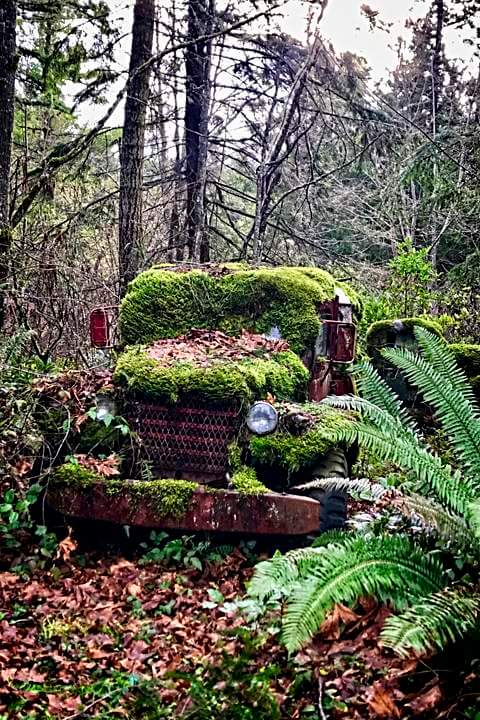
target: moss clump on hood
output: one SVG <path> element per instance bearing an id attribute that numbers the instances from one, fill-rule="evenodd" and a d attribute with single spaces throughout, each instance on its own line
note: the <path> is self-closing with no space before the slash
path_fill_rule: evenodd
<path id="1" fill-rule="evenodd" d="M 290 351 L 275 353 L 269 358 L 255 357 L 233 361 L 217 361 L 206 367 L 197 367 L 193 362 L 183 362 L 164 367 L 147 353 L 148 348 L 141 346 L 126 349 L 118 359 L 113 380 L 137 396 L 153 399 L 161 403 L 172 404 L 192 397 L 213 404 L 229 401 L 247 402 L 264 397 L 269 393 L 280 399 L 292 398 L 301 400 L 306 395 L 308 372 L 298 357 Z"/>
<path id="2" fill-rule="evenodd" d="M 134 504 L 138 504 L 141 500 L 146 499 L 151 502 L 160 516 L 182 517 L 188 508 L 193 493 L 198 486 L 197 483 L 184 480 L 170 479 L 160 479 L 151 481 L 110 479 L 103 476 L 76 463 L 68 462 L 57 468 L 54 472 L 52 478 L 54 487 L 64 485 L 80 489 L 85 489 L 97 484 L 104 485 L 106 494 L 110 495 L 129 494 Z"/>
<path id="3" fill-rule="evenodd" d="M 238 334 L 242 328 L 261 333 L 268 333 L 274 327 L 278 328 L 283 338 L 289 342 L 293 351 L 300 353 L 311 346 L 318 334 L 321 322 L 318 316 L 318 309 L 321 304 L 334 299 L 337 287 L 343 289 L 354 303 L 358 303 L 356 294 L 350 289 L 337 282 L 331 274 L 318 268 L 287 267 L 246 269 L 235 267 L 224 267 L 222 273 L 216 274 L 198 269 L 182 272 L 164 267 L 153 268 L 139 275 L 130 285 L 120 309 L 120 328 L 123 341 L 127 344 L 145 344 L 160 339 L 180 336 L 192 328 L 220 329 L 231 334 Z"/>
<path id="4" fill-rule="evenodd" d="M 260 467 L 264 466 L 278 467 L 291 473 L 310 468 L 327 452 L 338 445 L 337 432 L 356 421 L 354 416 L 341 410 L 322 405 L 314 405 L 309 403 L 297 407 L 299 413 L 305 413 L 312 416 L 312 421 L 301 434 L 291 432 L 281 426 L 276 432 L 265 436 L 251 435 L 249 442 L 250 454 L 254 465 Z"/>
<path id="5" fill-rule="evenodd" d="M 232 474 L 231 482 L 235 490 L 242 494 L 249 495 L 259 495 L 269 492 L 268 488 L 258 480 L 255 469 L 247 466 L 241 466 Z"/>

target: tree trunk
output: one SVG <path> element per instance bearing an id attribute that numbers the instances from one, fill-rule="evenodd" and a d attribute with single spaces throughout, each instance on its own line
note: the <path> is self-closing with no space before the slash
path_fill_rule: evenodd
<path id="1" fill-rule="evenodd" d="M 211 63 L 212 41 L 201 39 L 212 32 L 215 12 L 214 0 L 189 0 L 188 11 L 188 39 L 196 41 L 186 48 L 186 96 L 185 100 L 186 196 L 186 222 L 188 255 L 191 260 L 209 261 L 209 246 L 205 218 L 205 200 L 208 145 L 208 127 L 211 90 L 210 71 Z"/>
<path id="2" fill-rule="evenodd" d="M 0 330 L 5 324 L 6 289 L 9 275 L 9 256 L 12 236 L 10 224 L 9 193 L 9 182 L 14 114 L 15 81 L 16 67 L 16 18 L 17 10 L 15 0 L 3 0 L 0 4 Z"/>
<path id="3" fill-rule="evenodd" d="M 144 65 L 152 56 L 155 5 L 153 0 L 135 0 L 132 34 L 132 44 L 129 69 L 129 76 L 125 106 L 123 132 L 120 153 L 120 191 L 119 214 L 119 271 L 120 297 L 124 294 L 128 283 L 137 273 L 141 266 L 143 225 L 142 196 L 146 114 L 149 90 L 150 67 L 142 69 Z"/>
<path id="4" fill-rule="evenodd" d="M 443 62 L 443 32 L 445 15 L 444 0 L 435 0 L 435 13 L 436 19 L 432 58 L 431 63 L 432 85 L 432 120 L 431 133 L 434 140 L 436 140 L 438 124 L 438 115 L 440 107 L 442 94 L 443 76 L 442 68 Z M 430 255 L 430 260 L 435 270 L 437 266 L 439 239 L 437 238 L 438 212 L 437 205 L 435 202 L 432 214 L 432 231 Z M 434 192 L 437 190 L 438 176 L 438 163 L 436 155 L 434 155 L 432 172 Z"/>

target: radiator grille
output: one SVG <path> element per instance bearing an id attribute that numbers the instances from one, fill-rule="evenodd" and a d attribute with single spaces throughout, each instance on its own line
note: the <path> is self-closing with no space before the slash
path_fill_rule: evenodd
<path id="1" fill-rule="evenodd" d="M 199 404 L 179 404 L 167 406 L 136 401 L 129 403 L 126 409 L 126 416 L 131 428 L 137 432 L 141 441 L 141 459 L 146 460 L 164 476 L 189 474 L 224 476 L 228 463 L 228 446 L 235 438 L 240 428 L 242 416 L 239 408 L 230 404 L 213 408 Z"/>

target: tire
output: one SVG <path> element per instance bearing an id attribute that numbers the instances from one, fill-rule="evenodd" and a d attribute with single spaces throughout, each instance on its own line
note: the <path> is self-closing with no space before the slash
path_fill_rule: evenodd
<path id="1" fill-rule="evenodd" d="M 320 521 L 319 532 L 325 532 L 331 530 L 344 528 L 347 518 L 347 510 L 346 493 L 334 491 L 327 491 L 317 488 L 306 491 L 305 495 L 320 502 Z M 345 479 L 349 477 L 349 469 L 347 459 L 345 453 L 342 449 L 335 449 L 329 451 L 311 471 L 311 478 L 341 478 Z"/>

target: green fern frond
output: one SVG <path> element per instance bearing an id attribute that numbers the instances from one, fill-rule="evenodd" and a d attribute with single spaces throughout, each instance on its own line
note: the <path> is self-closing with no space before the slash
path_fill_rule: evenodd
<path id="1" fill-rule="evenodd" d="M 469 594 L 459 589 L 445 588 L 443 590 L 433 593 L 417 602 L 406 610 L 400 615 L 390 617 L 386 620 L 381 634 L 381 638 L 384 645 L 391 648 L 401 656 L 407 656 L 412 650 L 418 653 L 442 649 L 451 642 L 463 637 L 478 625 L 480 610 L 480 597 L 479 593 Z"/>
<path id="2" fill-rule="evenodd" d="M 282 639 L 289 651 L 297 650 L 312 638 L 328 613 L 336 603 L 355 603 L 360 597 L 373 596 L 382 601 L 390 601 L 395 607 L 402 608 L 413 598 L 438 591 L 446 584 L 445 572 L 437 558 L 424 552 L 405 536 L 381 536 L 368 538 L 359 537 L 341 546 L 330 547 L 327 552 L 318 553 L 314 562 L 310 562 L 307 574 L 303 571 L 298 581 L 291 585 L 283 622 Z"/>
<path id="3" fill-rule="evenodd" d="M 379 458 L 391 462 L 405 470 L 413 472 L 419 481 L 433 491 L 441 503 L 454 512 L 463 514 L 469 502 L 473 501 L 475 497 L 475 491 L 459 471 L 455 471 L 448 465 L 444 464 L 438 456 L 425 448 L 416 440 L 402 436 L 396 436 L 363 422 L 357 422 L 347 427 L 338 429 L 334 435 L 337 442 L 358 443 Z"/>
<path id="4" fill-rule="evenodd" d="M 444 339 L 435 335 L 423 328 L 417 326 L 414 329 L 415 336 L 420 347 L 427 361 L 461 394 L 463 398 L 467 399 L 471 406 L 477 418 L 480 418 L 480 410 L 471 384 L 463 371 L 459 366 L 457 361 Z"/>
<path id="5" fill-rule="evenodd" d="M 442 506 L 430 499 L 417 494 L 404 495 L 395 491 L 392 498 L 391 503 L 403 514 L 409 517 L 416 514 L 427 527 L 431 529 L 448 544 L 452 544 L 464 550 L 471 550 L 478 552 L 480 548 L 474 532 L 462 516 L 446 511 Z"/>
<path id="6" fill-rule="evenodd" d="M 306 567 L 315 563 L 317 557 L 325 551 L 325 545 L 318 548 L 303 548 L 291 551 L 283 555 L 277 550 L 270 560 L 261 561 L 256 565 L 254 574 L 247 587 L 248 595 L 263 600 L 267 599 L 273 594 L 279 592 L 286 594 L 293 584 L 297 582 Z"/>
<path id="7" fill-rule="evenodd" d="M 388 385 L 371 363 L 367 362 L 361 362 L 355 368 L 355 374 L 360 395 L 365 399 L 382 409 L 409 431 L 415 432 L 419 429 L 410 414 L 394 391 Z"/>
<path id="8" fill-rule="evenodd" d="M 352 539 L 352 535 L 344 530 L 334 529 L 328 531 L 322 532 L 313 542 L 311 547 L 316 548 L 335 545 L 344 545 Z"/>
<path id="9" fill-rule="evenodd" d="M 435 409 L 438 419 L 449 437 L 457 456 L 471 473 L 471 480 L 475 485 L 478 493 L 480 487 L 477 479 L 480 475 L 480 423 L 475 409 L 469 399 L 462 394 L 457 382 L 451 383 L 448 376 L 444 373 L 438 371 L 429 361 L 405 348 L 384 349 L 382 354 L 393 364 L 402 370 L 406 378 L 421 391 L 426 402 L 430 403 Z M 429 336 L 434 339 L 433 335 Z"/>
<path id="10" fill-rule="evenodd" d="M 344 492 L 349 494 L 366 496 L 373 501 L 379 500 L 390 490 L 379 483 L 376 483 L 366 478 L 357 479 L 333 478 L 318 478 L 306 483 L 292 487 L 291 490 L 300 490 L 304 492 L 313 489 L 322 489 L 328 492 L 334 491 L 339 492 Z"/>
<path id="11" fill-rule="evenodd" d="M 340 396 L 329 396 L 322 401 L 323 404 L 341 409 L 358 413 L 367 420 L 374 426 L 389 432 L 415 438 L 415 434 L 412 429 L 404 426 L 398 418 L 392 417 L 388 411 L 376 405 L 368 399 L 357 396 L 349 395 L 344 395 Z"/>

